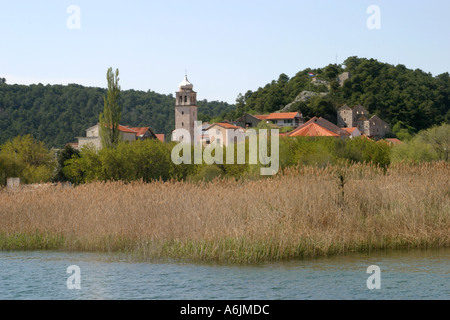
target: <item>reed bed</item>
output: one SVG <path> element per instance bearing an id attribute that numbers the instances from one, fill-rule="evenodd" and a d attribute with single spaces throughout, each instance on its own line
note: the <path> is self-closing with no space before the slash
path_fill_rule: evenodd
<path id="1" fill-rule="evenodd" d="M 0 192 L 0 250 L 47 250 L 122 252 L 140 259 L 155 259 L 168 258 L 235 263 L 248 263 L 305 258 L 386 249 L 446 247 L 450 246 L 450 163 L 441 162 L 416 165 L 396 164 L 386 170 L 366 165 L 290 168 L 271 178 L 241 181 L 217 179 L 209 183 L 177 182 L 129 183 L 115 182 L 86 184 L 73 188 L 53 187 L 20 192 Z"/>

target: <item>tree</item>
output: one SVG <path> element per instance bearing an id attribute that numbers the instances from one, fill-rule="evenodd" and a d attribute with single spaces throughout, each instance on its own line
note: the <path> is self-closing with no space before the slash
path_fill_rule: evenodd
<path id="1" fill-rule="evenodd" d="M 120 86 L 118 85 L 119 77 L 119 71 L 117 68 L 114 75 L 111 66 L 107 72 L 107 79 L 108 85 L 107 94 L 104 98 L 104 111 L 100 114 L 99 121 L 100 122 L 99 127 L 100 134 L 103 147 L 116 147 L 119 141 L 120 136 L 119 125 L 122 114 L 122 108 L 119 102 L 120 96 Z"/>
<path id="2" fill-rule="evenodd" d="M 450 143 L 450 125 L 445 123 L 440 126 L 435 126 L 425 131 L 421 131 L 417 136 L 420 140 L 430 145 L 437 155 L 439 160 L 449 161 Z"/>
<path id="3" fill-rule="evenodd" d="M 59 151 L 57 157 L 57 171 L 55 176 L 53 180 L 56 181 L 60 182 L 64 182 L 68 181 L 72 182 L 68 176 L 64 173 L 64 168 L 67 164 L 67 161 L 73 158 L 79 158 L 79 154 L 80 152 L 69 145 L 66 145 L 65 148 Z"/>
<path id="4" fill-rule="evenodd" d="M 45 147 L 44 143 L 36 140 L 30 135 L 16 137 L 0 146 L 1 154 L 0 152 L 1 164 L 0 172 L 2 171 L 0 179 L 4 181 L 5 177 L 18 177 L 22 178 L 24 183 L 33 183 L 50 181 L 54 173 L 55 163 L 53 153 Z"/>

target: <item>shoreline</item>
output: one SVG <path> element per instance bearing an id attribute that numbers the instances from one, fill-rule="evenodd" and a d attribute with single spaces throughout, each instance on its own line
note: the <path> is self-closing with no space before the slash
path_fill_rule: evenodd
<path id="1" fill-rule="evenodd" d="M 426 243 L 405 243 L 401 242 L 397 243 L 377 244 L 364 243 L 358 244 L 336 244 L 324 251 L 318 247 L 310 246 L 308 251 L 295 250 L 297 248 L 308 247 L 306 242 L 297 243 L 292 246 L 295 251 L 288 255 L 278 254 L 273 256 L 255 253 L 238 256 L 234 254 L 218 256 L 214 255 L 213 247 L 221 247 L 222 244 L 201 242 L 194 243 L 190 242 L 170 242 L 159 244 L 148 244 L 147 248 L 138 244 L 132 249 L 121 247 L 116 244 L 116 249 L 112 248 L 115 244 L 109 244 L 105 248 L 99 243 L 86 243 L 87 248 L 80 244 L 81 241 L 75 240 L 67 242 L 59 236 L 18 234 L 9 236 L 0 235 L 0 252 L 49 252 L 105 254 L 118 255 L 133 262 L 140 262 L 163 263 L 170 261 L 178 263 L 188 263 L 236 265 L 246 265 L 283 262 L 302 261 L 308 261 L 316 259 L 343 257 L 360 254 L 378 254 L 384 252 L 406 252 L 418 250 L 433 250 L 450 249 L 450 245 L 446 244 Z M 251 247 L 252 243 L 244 248 L 240 246 L 232 246 L 239 242 L 246 244 L 240 240 L 231 239 L 225 243 L 233 244 L 227 247 L 222 245 L 222 249 L 231 252 L 242 252 Z M 272 243 L 260 243 L 258 247 L 270 247 Z M 53 243 L 58 241 L 63 243 Z"/>
<path id="2" fill-rule="evenodd" d="M 292 169 L 272 178 L 248 181 L 215 180 L 209 183 L 169 182 L 142 183 L 98 182 L 72 188 L 54 187 L 34 190 L 30 192 L 0 193 L 0 250 L 58 250 L 62 251 L 123 253 L 139 260 L 171 259 L 194 262 L 212 262 L 238 264 L 284 261 L 395 249 L 450 248 L 450 188 L 447 178 L 450 174 L 450 164 L 442 163 L 411 166 L 404 164 L 390 167 L 385 173 L 379 168 L 359 164 L 344 168 L 335 166 L 323 168 L 308 167 Z"/>

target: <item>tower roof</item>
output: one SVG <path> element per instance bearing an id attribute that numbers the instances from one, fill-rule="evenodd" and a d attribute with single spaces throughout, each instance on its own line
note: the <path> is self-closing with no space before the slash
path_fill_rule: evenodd
<path id="1" fill-rule="evenodd" d="M 185 75 L 184 80 L 179 84 L 179 88 L 182 89 L 193 89 L 193 84 L 188 81 L 187 76 L 188 75 Z"/>

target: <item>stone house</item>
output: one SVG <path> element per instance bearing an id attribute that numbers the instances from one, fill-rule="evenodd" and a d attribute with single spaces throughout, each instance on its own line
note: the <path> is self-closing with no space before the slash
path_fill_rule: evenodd
<path id="1" fill-rule="evenodd" d="M 373 115 L 369 120 L 365 121 L 364 122 L 364 133 L 369 137 L 374 138 L 378 140 L 382 138 L 388 133 L 390 132 L 390 128 L 388 124 L 381 119 L 376 115 Z"/>
<path id="2" fill-rule="evenodd" d="M 133 127 L 135 128 L 119 125 L 118 128 L 120 132 L 120 137 L 121 141 L 126 141 L 130 142 L 134 141 L 138 139 L 157 139 L 156 135 L 150 127 Z M 77 137 L 78 141 L 77 149 L 81 149 L 83 145 L 91 144 L 98 150 L 102 148 L 101 139 L 99 129 L 99 122 L 97 124 L 87 129 L 86 130 L 86 137 Z"/>
<path id="3" fill-rule="evenodd" d="M 358 105 L 353 108 L 351 108 L 345 105 L 338 110 L 337 115 L 337 125 L 342 128 L 352 128 L 356 127 L 362 133 L 369 137 L 377 140 L 383 138 L 386 134 L 390 132 L 390 128 L 388 124 L 381 119 L 376 115 L 370 117 L 369 113 L 362 105 Z"/>

